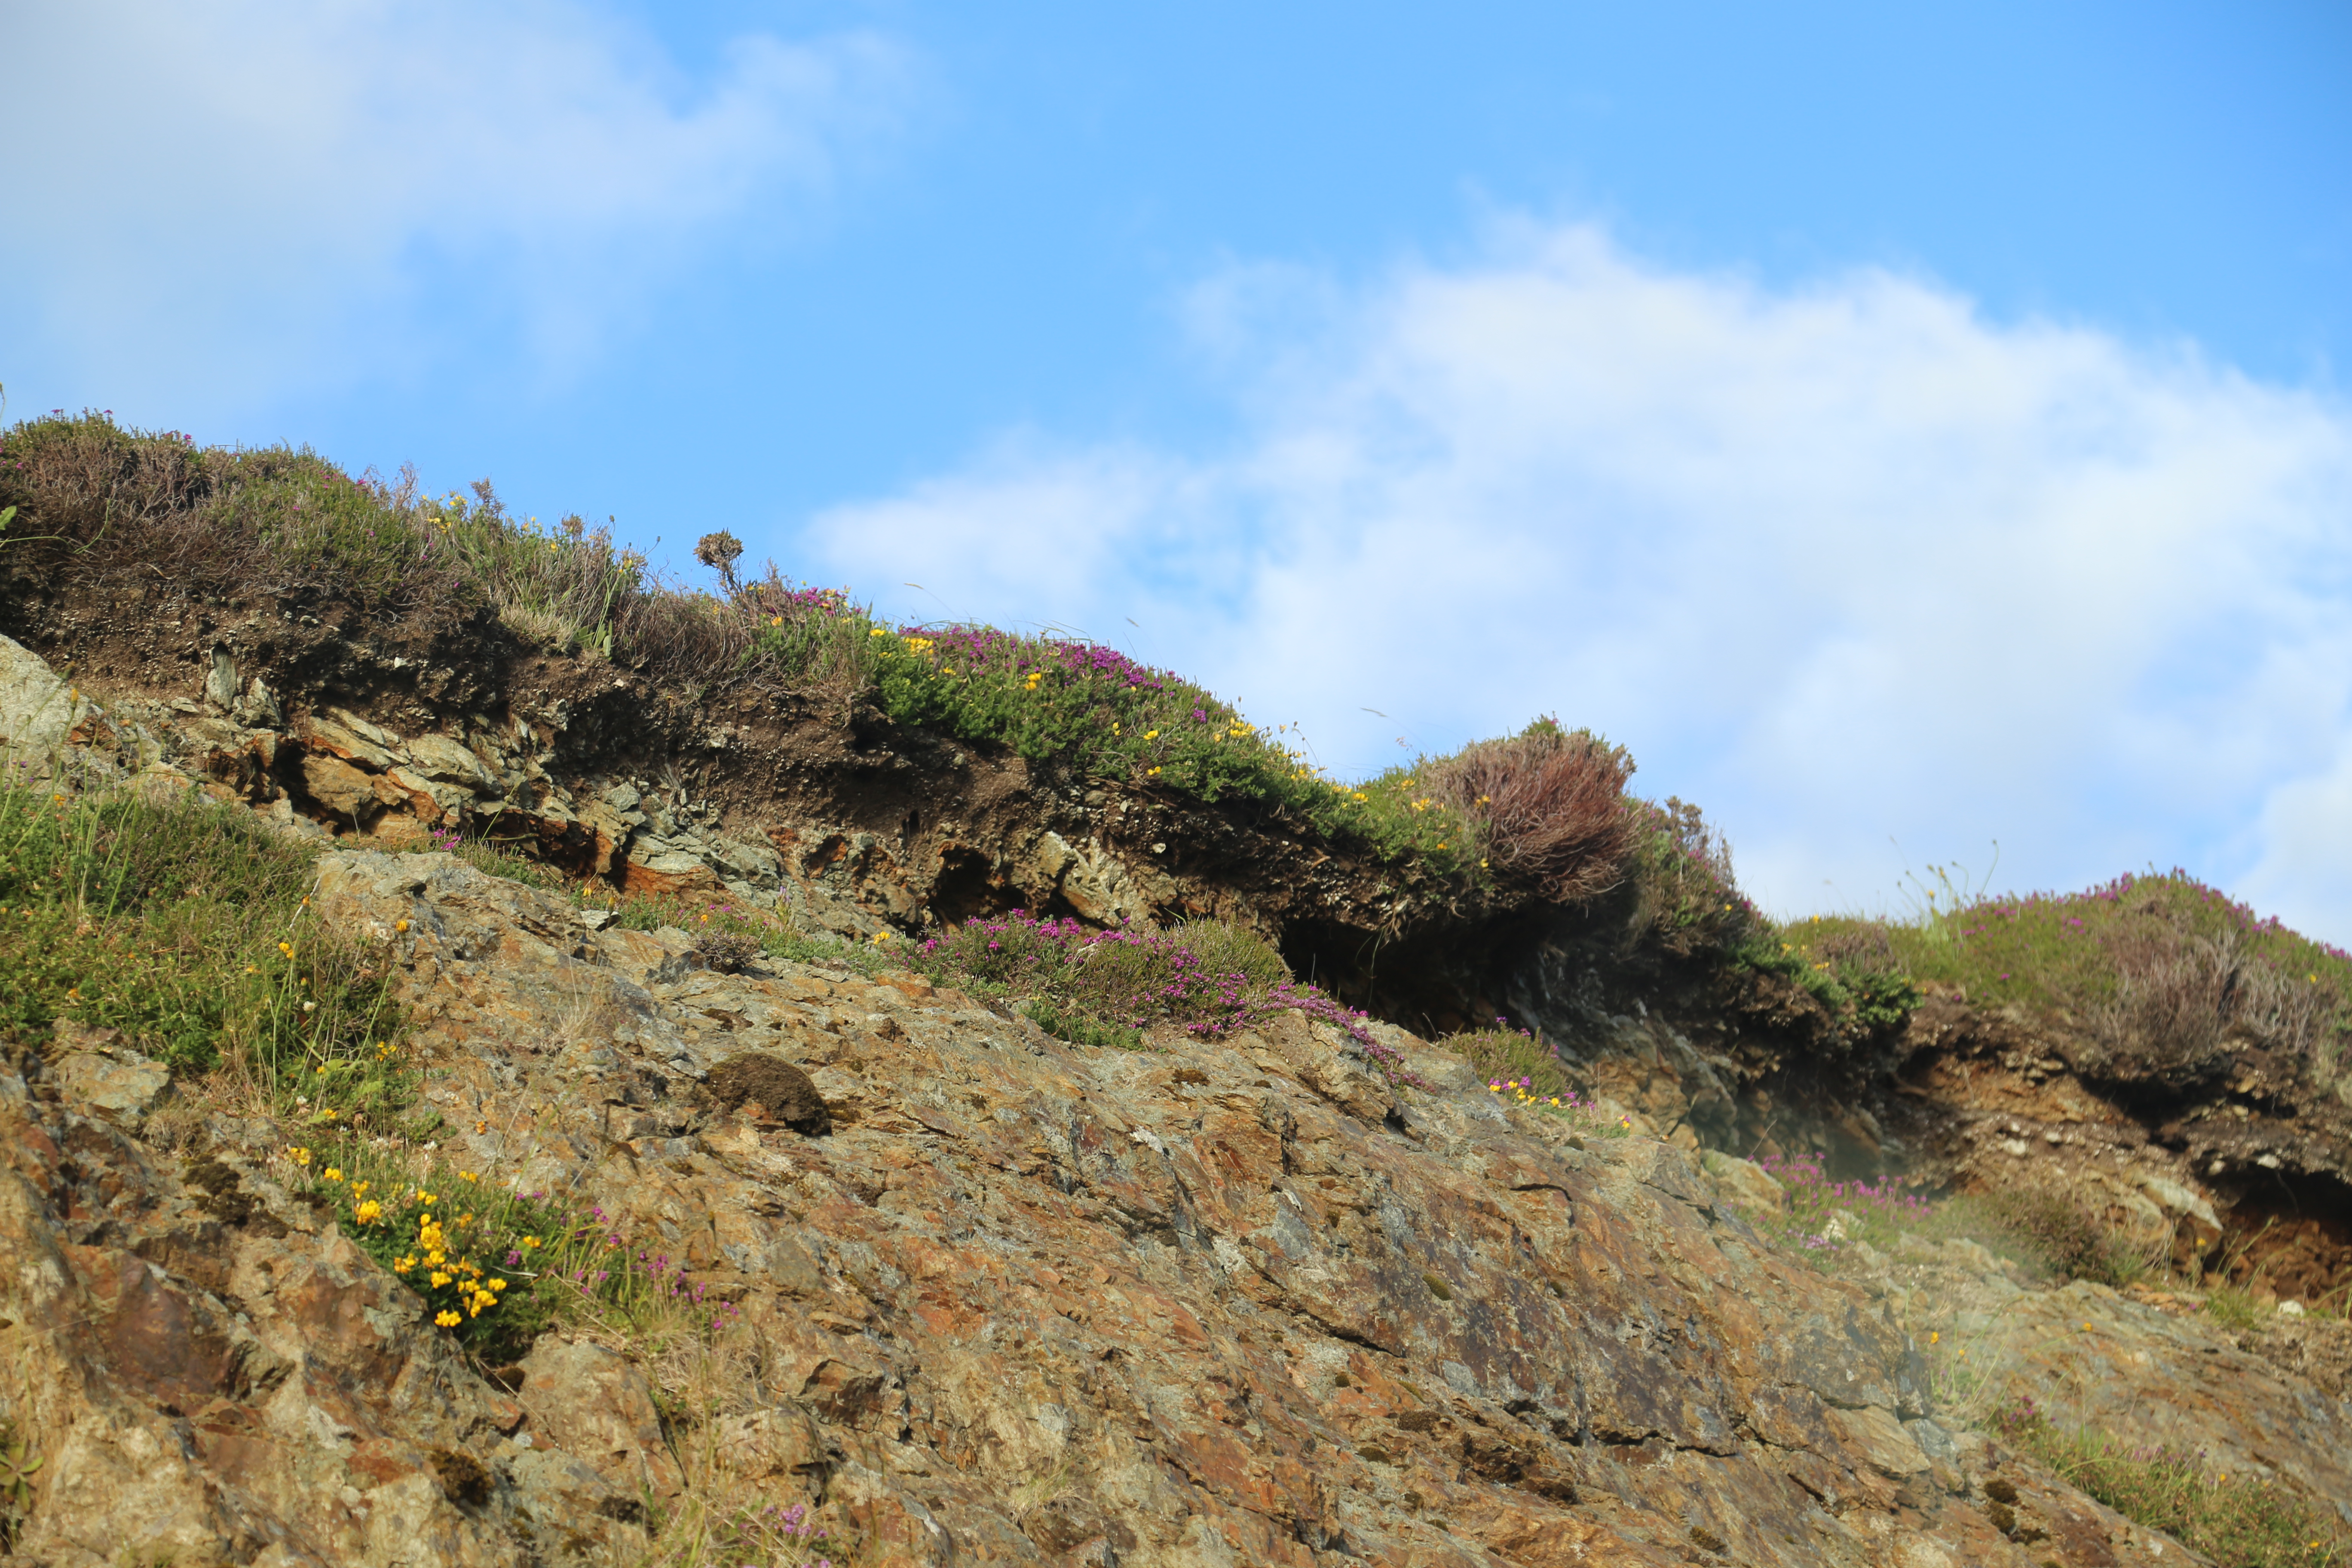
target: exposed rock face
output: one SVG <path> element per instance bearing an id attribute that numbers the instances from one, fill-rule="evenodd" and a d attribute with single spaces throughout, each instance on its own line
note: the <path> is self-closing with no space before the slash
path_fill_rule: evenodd
<path id="1" fill-rule="evenodd" d="M 1392 1034 L 1438 1091 L 1396 1100 L 1330 1037 L 1302 1026 L 1166 1055 L 1075 1048 L 911 978 L 879 984 L 785 964 L 774 974 L 663 973 L 660 937 L 585 930 L 564 900 L 486 878 L 447 857 L 341 853 L 322 862 L 320 916 L 392 947 L 434 1061 L 428 1086 L 468 1159 L 589 1198 L 739 1304 L 770 1371 L 740 1405 L 700 1413 L 732 1463 L 798 1489 L 860 1540 L 861 1562 L 1677 1563 L 1717 1554 L 1752 1563 L 2039 1563 L 1989 1521 L 1979 1482 L 1998 1469 L 2072 1563 L 2136 1562 L 2137 1530 L 1959 1429 L 1934 1406 L 1926 1365 L 1886 1288 L 1832 1280 L 1767 1251 L 1696 1161 L 1650 1139 L 1572 1143 L 1559 1126 L 1498 1106 L 1461 1063 Z M 691 1426 L 663 1433 L 640 1372 L 593 1343 L 542 1339 L 511 1395 L 455 1361 L 399 1285 L 231 1154 L 252 1205 L 235 1229 L 125 1135 L 22 1086 L 8 1090 L 10 1184 L 8 1335 L 34 1388 L 13 1410 L 49 1453 L 25 1542 L 37 1561 L 93 1564 L 121 1540 L 172 1542 L 193 1561 L 488 1563 L 574 1556 L 642 1528 L 630 1499 L 670 1495 Z M 837 1120 L 823 1139 L 692 1107 L 688 1086 L 753 1043 L 804 1068 Z M 2328 1482 L 2345 1434 L 2332 1418 L 2261 1418 L 2211 1379 L 2212 1420 L 2266 1420 L 2264 1462 Z M 2158 1342 L 2109 1301 L 2110 1343 Z"/>
<path id="2" fill-rule="evenodd" d="M 2344 1154 L 2304 1089 L 2199 1081 L 2218 1105 L 2151 1132 L 2108 1077 L 2091 1084 L 2042 1042 L 1947 998 L 1899 1046 L 1911 1093 L 1805 1096 L 1764 994 L 1728 1007 L 1675 993 L 1671 973 L 1600 975 L 1572 942 L 1515 972 L 1533 1018 L 1557 1017 L 1587 1079 L 1654 1136 L 1590 1142 L 1493 1100 L 1459 1061 L 1387 1031 L 1434 1091 L 1400 1096 L 1337 1036 L 1294 1021 L 1212 1046 L 1174 1038 L 1141 1054 L 1075 1047 L 924 981 L 786 964 L 714 971 L 685 931 L 635 932 L 441 855 L 347 848 L 322 858 L 315 913 L 386 953 L 429 1065 L 425 1093 L 469 1161 L 597 1207 L 739 1309 L 761 1371 L 707 1408 L 664 1412 L 648 1373 L 586 1334 L 552 1335 L 494 1381 L 454 1354 L 406 1289 L 263 1173 L 274 1130 L 215 1115 L 184 1163 L 139 1141 L 164 1086 L 120 1041 L 64 1037 L 0 1085 L 0 1318 L 3 1417 L 42 1456 L 16 1554 L 79 1568 L 131 1543 L 192 1563 L 551 1563 L 627 1552 L 701 1465 L 817 1504 L 865 1563 L 1046 1562 L 2006 1563 L 2173 1561 L 2179 1553 L 1969 1430 L 1994 1392 L 2031 1392 L 2049 1410 L 2200 1445 L 2328 1499 L 2348 1498 L 2341 1337 L 2317 1322 L 2236 1336 L 2150 1300 L 2032 1291 L 1969 1243 L 1829 1278 L 1762 1247 L 1746 1216 L 1774 1212 L 1769 1178 L 1724 1153 L 1790 1105 L 1837 1130 L 1848 1158 L 2070 1163 L 2211 1247 L 2234 1192 L 2213 1187 L 2215 1160 L 2318 1183 Z M 963 757 L 966 815 L 890 833 L 721 809 L 644 776 L 553 766 L 625 721 L 576 682 L 503 707 L 457 663 L 337 643 L 360 689 L 414 685 L 410 709 L 334 701 L 246 641 L 202 647 L 198 697 L 88 696 L 0 646 L 0 714 L 81 773 L 204 781 L 314 837 L 385 842 L 496 808 L 547 852 L 604 867 L 626 885 L 782 900 L 845 934 L 1045 894 L 1076 909 L 1256 911 L 1269 922 L 1373 907 L 1345 868 L 1301 876 L 1291 906 L 1258 908 L 1211 873 L 1273 841 L 1231 822 L 1157 869 L 1160 804 L 1020 801 L 1022 769 Z M 1940 1405 L 1919 1335 L 1934 1325 L 2004 1369 Z M 929 812 L 938 799 L 900 777 L 884 805 Z M 67 729 L 33 726 L 62 698 Z"/>

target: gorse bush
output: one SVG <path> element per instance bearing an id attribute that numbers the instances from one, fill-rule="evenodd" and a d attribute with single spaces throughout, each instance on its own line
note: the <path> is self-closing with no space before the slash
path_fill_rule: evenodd
<path id="1" fill-rule="evenodd" d="M 1287 977 L 1266 979 L 1265 952 L 1244 933 L 1202 921 L 1187 927 L 1200 946 L 1177 934 L 1120 930 L 1088 932 L 1074 920 L 1036 919 L 1018 910 L 1003 917 L 973 919 L 922 943 L 914 960 L 937 981 L 1023 1002 L 1042 1028 L 1076 1043 L 1139 1045 L 1145 1031 L 1171 1025 L 1200 1039 L 1221 1039 L 1287 1010 L 1342 1031 L 1391 1082 L 1425 1087 L 1393 1051 L 1370 1033 L 1366 1016 Z M 1255 962 L 1259 975 L 1242 966 L 1213 967 L 1202 950 L 1241 953 Z"/>
<path id="2" fill-rule="evenodd" d="M 558 1205 L 483 1180 L 482 1173 L 436 1159 L 423 1159 L 392 1141 L 344 1137 L 316 1147 L 290 1145 L 278 1156 L 288 1186 L 323 1204 L 355 1244 L 416 1292 L 424 1317 L 462 1342 L 492 1353 L 519 1352 L 555 1318 L 561 1303 L 549 1289 L 548 1263 L 562 1256 L 574 1228 Z"/>
<path id="3" fill-rule="evenodd" d="M 233 1057 L 324 1120 L 403 1102 L 409 1092 L 395 1044 L 399 1024 L 381 958 L 322 934 L 308 906 L 313 859 L 245 811 L 190 795 L 153 795 L 131 792 L 71 795 L 0 782 L 0 1029 L 42 1037 L 62 1021 L 120 1031 L 125 1042 L 182 1071 L 205 1071 Z"/>
<path id="4" fill-rule="evenodd" d="M 1812 996 L 1832 1017 L 1831 1043 L 1849 1050 L 1900 1029 L 1922 999 L 1922 992 L 1906 973 L 1885 932 L 1867 929 L 1837 931 L 1815 942 L 1786 940 L 1783 933 L 1767 927 L 1754 931 L 1728 954 L 1733 967 L 1787 979 Z"/>
<path id="5" fill-rule="evenodd" d="M 1359 785 L 1327 780 L 1279 728 L 1270 735 L 1203 689 L 1168 672 L 1139 666 L 1114 649 L 1060 638 L 1027 637 L 978 626 L 890 629 L 867 626 L 876 702 L 892 718 L 972 741 L 1003 743 L 1032 760 L 1054 759 L 1083 775 L 1217 801 L 1252 802 L 1291 816 L 1328 837 L 1361 843 L 1385 861 L 1415 860 L 1446 875 L 1487 880 L 1477 852 L 1479 832 L 1470 817 L 1437 796 L 1414 768 L 1393 769 Z"/>
<path id="6" fill-rule="evenodd" d="M 1516 1079 L 1490 1078 L 1486 1087 L 1491 1095 L 1531 1111 L 1559 1118 L 1579 1134 L 1614 1138 L 1630 1137 L 1633 1125 L 1627 1115 L 1611 1115 L 1596 1102 L 1565 1088 L 1554 1093 L 1541 1093 L 1531 1076 Z"/>

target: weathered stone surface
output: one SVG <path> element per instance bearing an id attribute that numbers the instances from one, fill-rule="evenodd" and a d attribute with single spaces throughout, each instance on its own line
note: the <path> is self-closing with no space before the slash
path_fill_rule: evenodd
<path id="1" fill-rule="evenodd" d="M 501 1468 L 497 1449 L 523 1412 L 465 1368 L 395 1279 L 240 1163 L 205 1190 L 184 1184 L 166 1163 L 108 1122 L 0 1079 L 0 1350 L 11 1370 L 0 1413 L 41 1462 L 16 1559 L 68 1568 L 165 1559 L 184 1563 L 487 1564 L 520 1562 L 520 1511 L 532 1493 Z M 446 1497 L 435 1455 L 466 1454 L 488 1475 L 483 1501 L 462 1507 Z M 550 1561 L 599 1550 L 625 1527 L 584 1510 L 571 1532 L 579 1544 Z"/>
<path id="2" fill-rule="evenodd" d="M 321 860 L 316 912 L 389 963 L 429 1066 L 425 1091 L 471 1163 L 590 1201 L 741 1310 L 757 1371 L 666 1428 L 650 1370 L 587 1338 L 542 1341 L 511 1397 L 459 1362 L 401 1285 L 270 1184 L 235 1143 L 180 1170 L 128 1135 L 109 1077 L 68 1051 L 0 1081 L 0 1412 L 42 1457 L 19 1555 L 79 1568 L 132 1551 L 193 1562 L 476 1563 L 596 1560 L 644 1545 L 642 1499 L 675 1497 L 691 1460 L 814 1503 L 866 1563 L 2113 1563 L 2177 1554 L 1969 1428 L 2002 1391 L 2028 1392 L 2062 1418 L 2202 1447 L 2325 1497 L 2347 1497 L 2341 1345 L 2315 1321 L 2238 1337 L 2147 1300 L 2029 1289 L 1981 1248 L 1957 1241 L 1885 1260 L 1855 1245 L 1830 1279 L 1764 1247 L 1738 1211 L 1769 1206 L 1754 1167 L 1699 1152 L 1696 1129 L 1727 1125 L 1732 1065 L 1654 1016 L 1623 1024 L 1646 1047 L 1588 1064 L 1646 1136 L 1571 1144 L 1559 1124 L 1496 1103 L 1464 1064 L 1384 1028 L 1433 1089 L 1399 1095 L 1337 1036 L 1289 1016 L 1218 1045 L 1170 1037 L 1138 1054 L 1077 1048 L 908 974 L 874 982 L 838 966 L 724 974 L 694 964 L 685 931 L 631 932 L 444 856 L 342 851 Z M 679 798 L 612 783 L 572 799 L 533 774 L 544 739 L 473 717 L 422 742 L 333 710 L 290 740 L 186 714 L 194 772 L 297 825 L 343 799 L 355 823 L 511 806 L 499 819 L 618 871 L 757 891 L 769 881 L 825 928 L 865 935 L 916 907 L 876 879 L 892 850 L 873 833 L 777 836 L 778 854 L 724 837 Z M 1073 837 L 1043 834 L 982 865 L 990 888 L 1038 884 L 1108 911 L 1155 885 Z M 793 1064 L 827 1111 L 831 1135 L 786 1125 L 701 1086 L 750 1054 Z M 1955 1406 L 1937 1404 L 1920 1332 L 1976 1344 L 1984 1373 Z M 2198 1220 L 2204 1193 L 2151 1162 L 2118 1188 L 2161 1214 Z M 92 709 L 63 741 L 119 766 L 136 725 Z M 1857 1108 L 1855 1142 L 1894 1142 Z"/>
<path id="3" fill-rule="evenodd" d="M 155 1108 L 169 1091 L 172 1075 L 166 1067 L 121 1044 L 119 1035 L 112 1029 L 89 1030 L 68 1020 L 56 1026 L 50 1050 L 50 1071 L 66 1096 L 94 1112 L 118 1121 L 136 1122 Z"/>
<path id="4" fill-rule="evenodd" d="M 429 1093 L 495 1130 L 461 1140 L 477 1156 L 590 1194 L 614 1222 L 661 1240 L 701 1284 L 732 1292 L 764 1339 L 769 1403 L 723 1418 L 751 1471 L 799 1479 L 877 1560 L 1318 1561 L 1336 1552 L 1381 1562 L 1679 1562 L 1702 1527 L 1746 1563 L 2033 1562 L 1965 1506 L 1925 1507 L 1983 1463 L 1933 1420 L 1922 1363 L 1888 1300 L 1771 1256 L 1721 1205 L 1724 1187 L 1676 1148 L 1636 1138 L 1570 1148 L 1555 1125 L 1498 1107 L 1463 1064 L 1403 1039 L 1438 1092 L 1398 1099 L 1316 1031 L 1292 1024 L 1171 1057 L 1072 1047 L 911 977 L 885 984 L 788 964 L 768 976 L 673 966 L 687 938 L 588 929 L 562 900 L 489 879 L 445 857 L 334 854 L 321 863 L 321 916 L 393 949 L 436 1072 Z M 649 1440 L 592 1346 L 541 1345 L 521 1387 L 536 1432 L 620 1489 Z M 694 1107 L 690 1083 L 752 1045 L 803 1068 L 839 1119 L 824 1141 Z M 562 1416 L 533 1401 L 566 1386 L 598 1415 Z"/>
<path id="5" fill-rule="evenodd" d="M 606 1347 L 551 1334 L 543 1337 L 520 1366 L 524 1377 L 519 1394 L 536 1435 L 594 1469 L 620 1497 L 675 1496 L 682 1485 L 678 1468 L 666 1444 L 645 1371 Z"/>

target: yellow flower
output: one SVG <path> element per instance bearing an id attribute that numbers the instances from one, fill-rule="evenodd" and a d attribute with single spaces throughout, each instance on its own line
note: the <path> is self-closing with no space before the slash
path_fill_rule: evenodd
<path id="1" fill-rule="evenodd" d="M 291 945 L 284 942 L 280 942 L 278 945 L 281 953 L 289 957 L 292 956 L 294 951 Z"/>
<path id="2" fill-rule="evenodd" d="M 309 1162 L 311 1153 L 307 1148 L 292 1147 L 288 1150 L 288 1156 L 294 1163 L 306 1165 Z"/>
<path id="3" fill-rule="evenodd" d="M 342 1174 L 338 1167 L 329 1166 L 322 1172 L 323 1180 L 332 1183 L 340 1183 L 342 1179 Z"/>
<path id="4" fill-rule="evenodd" d="M 501 1291 L 507 1288 L 507 1281 L 500 1278 L 493 1278 L 487 1281 L 488 1289 L 493 1291 Z"/>
<path id="5" fill-rule="evenodd" d="M 395 922 L 394 929 L 396 932 L 406 932 L 410 928 L 410 922 L 404 919 Z"/>
<path id="6" fill-rule="evenodd" d="M 869 637 L 883 637 L 887 635 L 884 627 L 877 626 L 870 629 Z"/>
<path id="7" fill-rule="evenodd" d="M 1160 732 L 1156 728 L 1147 731 L 1143 738 L 1148 741 L 1158 737 Z"/>
<path id="8" fill-rule="evenodd" d="M 458 1326 L 461 1321 L 459 1314 L 454 1311 L 446 1310 L 436 1315 L 435 1321 L 438 1327 L 452 1328 Z"/>
<path id="9" fill-rule="evenodd" d="M 475 1183 L 478 1179 L 477 1173 L 469 1171 L 460 1171 L 459 1175 L 460 1179 L 468 1183 Z"/>
<path id="10" fill-rule="evenodd" d="M 540 1238 L 535 1236 L 527 1236 L 522 1238 L 522 1247 L 526 1249 L 537 1249 L 541 1244 Z"/>
<path id="11" fill-rule="evenodd" d="M 1931 1331 L 1930 1338 L 1930 1345 L 1936 1344 L 1940 1342 L 1940 1335 L 1939 1331 Z"/>
<path id="12" fill-rule="evenodd" d="M 400 1258 L 394 1265 L 395 1273 L 404 1273 L 415 1267 L 417 1261 L 413 1254 Z"/>
<path id="13" fill-rule="evenodd" d="M 452 1282 L 452 1276 L 444 1270 L 436 1269 L 429 1277 L 429 1282 L 434 1289 L 444 1288 Z"/>
<path id="14" fill-rule="evenodd" d="M 362 1197 L 371 1189 L 372 1184 L 365 1181 L 358 1181 L 352 1184 L 350 1191 L 355 1199 Z"/>
<path id="15" fill-rule="evenodd" d="M 354 1212 L 356 1221 L 362 1225 L 373 1224 L 381 1215 L 382 1211 L 381 1205 L 375 1201 L 370 1200 L 359 1205 Z"/>

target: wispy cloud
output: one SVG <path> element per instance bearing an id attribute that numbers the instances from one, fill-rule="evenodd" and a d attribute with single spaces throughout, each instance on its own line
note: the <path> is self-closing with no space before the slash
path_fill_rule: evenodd
<path id="1" fill-rule="evenodd" d="M 482 4 L 242 0 L 196 6 L 118 0 L 39 0 L 9 8 L 11 202 L 24 221 L 0 261 L 0 321 L 20 356 L 38 356 L 49 378 L 189 406 L 432 370 L 459 342 L 501 342 L 541 368 L 576 366 L 651 283 L 720 234 L 769 236 L 818 212 L 844 167 L 863 158 L 908 111 L 917 73 L 901 49 L 871 34 L 790 41 L 761 34 L 737 37 L 709 73 L 685 71 L 653 39 L 584 0 L 485 0 Z"/>
<path id="2" fill-rule="evenodd" d="M 2352 411 L 2325 394 L 2254 383 L 2182 347 L 2134 345 L 2086 326 L 1991 322 L 1937 285 L 1866 268 L 1790 291 L 1645 264 L 1591 227 L 1516 226 L 1470 264 L 1407 266 L 1359 289 L 1286 269 L 1239 270 L 1202 286 L 1194 317 L 1248 434 L 1216 453 L 1088 448 L 1028 434 L 900 495 L 817 518 L 803 542 L 844 579 L 878 589 L 914 577 L 965 614 L 1139 637 L 1142 652 L 1207 680 L 1265 720 L 1303 720 L 1334 764 L 1358 770 L 1557 712 L 1633 745 L 1647 788 L 1698 800 L 1732 828 L 1747 881 L 1784 910 L 1881 901 L 1902 862 L 1958 858 L 1981 873 L 2000 841 L 2000 885 L 2063 885 L 2179 859 L 2341 940 L 2352 928 Z"/>

